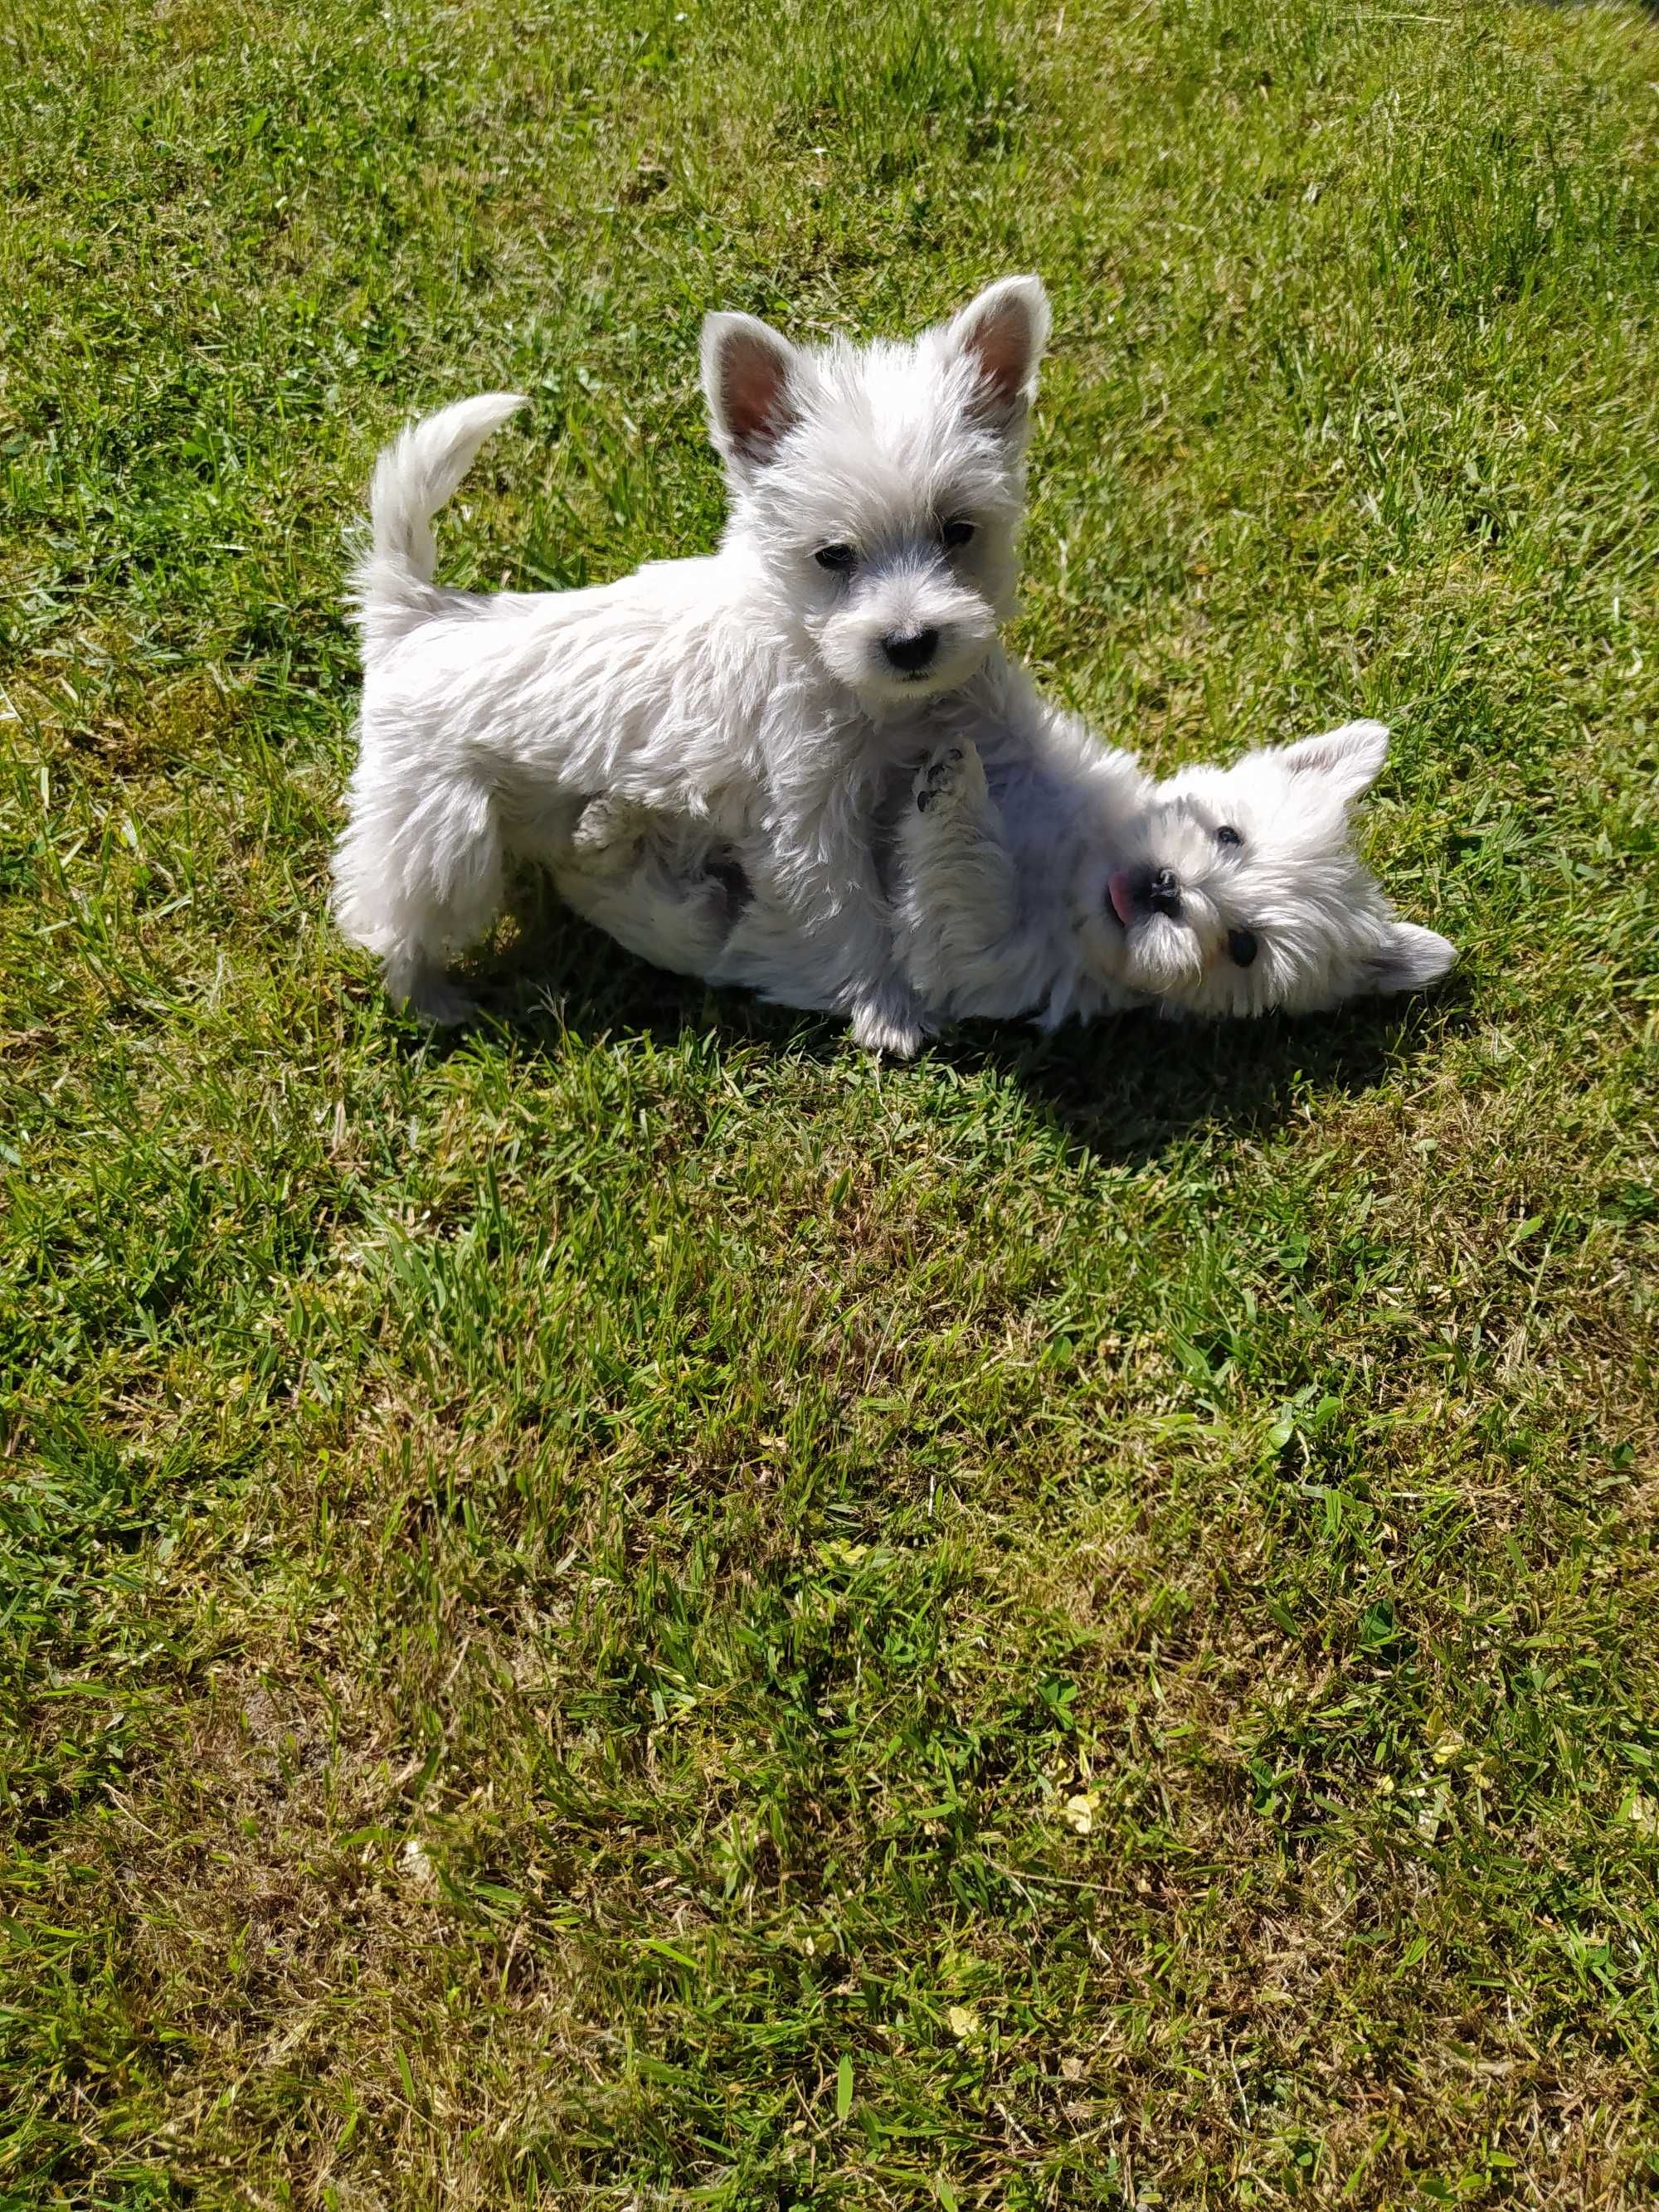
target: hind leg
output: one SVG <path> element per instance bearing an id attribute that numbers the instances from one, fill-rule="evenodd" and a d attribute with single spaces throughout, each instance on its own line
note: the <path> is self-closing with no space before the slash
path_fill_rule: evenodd
<path id="1" fill-rule="evenodd" d="M 383 975 L 388 996 L 427 1024 L 438 1028 L 460 1027 L 473 1018 L 478 1012 L 477 1000 L 448 977 L 442 962 L 421 947 L 403 945 L 384 957 Z"/>
<path id="2" fill-rule="evenodd" d="M 388 994 L 426 1020 L 442 1026 L 460 1024 L 476 1010 L 471 1000 L 446 977 L 447 958 L 482 938 L 501 909 L 505 858 L 489 793 L 471 784 L 432 781 L 418 793 L 379 787 L 361 765 L 351 794 L 351 818 L 334 855 L 335 912 L 343 934 L 380 957 Z"/>
<path id="3" fill-rule="evenodd" d="M 653 818 L 649 811 L 629 801 L 603 793 L 586 801 L 571 830 L 570 846 L 576 866 L 592 875 L 625 875 L 637 864 L 642 843 L 650 831 Z"/>
<path id="4" fill-rule="evenodd" d="M 569 905 L 634 953 L 673 972 L 708 977 L 726 947 L 740 904 L 713 841 L 701 826 L 670 820 L 623 800 L 602 796 L 589 801 L 573 830 L 569 850 L 555 866 L 555 883 Z"/>

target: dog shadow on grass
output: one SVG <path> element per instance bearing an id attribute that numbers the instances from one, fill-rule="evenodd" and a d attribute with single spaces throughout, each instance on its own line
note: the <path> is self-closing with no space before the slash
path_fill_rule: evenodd
<path id="1" fill-rule="evenodd" d="M 1287 1119 L 1310 1093 L 1360 1096 L 1392 1078 L 1466 1018 L 1467 993 L 1456 973 L 1434 994 L 1357 1002 L 1331 1015 L 1227 1023 L 1177 1022 L 1144 1012 L 1071 1025 L 1048 1036 L 1019 1022 L 967 1024 L 931 1041 L 914 1064 L 886 1063 L 894 1080 L 928 1083 L 941 1067 L 973 1079 L 990 1073 L 1019 1091 L 1032 1109 L 1092 1157 L 1122 1164 L 1153 1159 L 1187 1133 L 1209 1127 L 1245 1135 L 1266 1132 Z M 743 990 L 717 990 L 649 966 L 550 900 L 520 915 L 514 941 L 477 963 L 474 977 L 486 1020 L 531 1053 L 557 1059 L 573 1036 L 647 1042 L 659 1051 L 695 1040 L 828 1064 L 858 1054 L 842 1023 L 763 1004 Z M 465 1049 L 465 1031 L 440 1048 Z"/>

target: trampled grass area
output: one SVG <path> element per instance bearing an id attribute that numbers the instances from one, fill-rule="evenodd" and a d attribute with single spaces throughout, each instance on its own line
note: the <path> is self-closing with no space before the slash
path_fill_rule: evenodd
<path id="1" fill-rule="evenodd" d="M 1654 1331 L 1659 24 L 1633 9 L 1231 0 L 971 8 L 210 1 L 70 7 L 16 0 L 0 24 L 0 365 L 5 1419 L 0 1460 L 4 1696 L 0 2196 L 9 2206 L 841 2206 L 1623 2205 L 1659 2183 L 1659 1666 Z M 1020 645 L 1060 690 L 1162 764 L 1374 712 L 1398 728 L 1370 836 L 1395 896 L 1466 950 L 1434 1001 L 1215 1035 L 1127 1021 L 1045 1044 L 989 1029 L 879 1070 L 830 1030 L 658 977 L 548 912 L 489 957 L 502 1022 L 447 1050 L 422 1045 L 325 923 L 325 861 L 351 738 L 342 545 L 376 445 L 408 412 L 489 386 L 534 395 L 448 520 L 447 574 L 561 586 L 711 542 L 720 503 L 693 384 L 702 311 L 750 307 L 798 331 L 910 327 L 1022 266 L 1054 290 Z"/>

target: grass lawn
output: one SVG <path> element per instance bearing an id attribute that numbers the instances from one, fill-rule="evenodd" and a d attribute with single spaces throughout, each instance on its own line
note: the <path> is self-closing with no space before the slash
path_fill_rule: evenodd
<path id="1" fill-rule="evenodd" d="M 1631 8 L 1279 0 L 14 0 L 0 19 L 0 2206 L 459 2208 L 1626 2205 L 1659 2189 L 1659 1492 L 1655 1373 L 1659 526 L 1659 20 Z M 799 333 L 911 328 L 1021 267 L 1053 289 L 1019 647 L 1055 690 L 1162 767 L 1375 713 L 1398 732 L 1369 835 L 1390 891 L 1465 953 L 1436 999 L 1222 1033 L 1127 1019 L 1057 1039 L 970 1029 L 904 1068 L 871 1065 L 833 1028 L 656 975 L 534 899 L 477 963 L 501 1019 L 441 1047 L 392 1013 L 324 910 L 356 683 L 340 602 L 345 541 L 376 446 L 410 412 L 494 386 L 532 395 L 449 515 L 451 578 L 562 586 L 712 542 L 721 507 L 694 380 L 704 308 L 749 307 Z"/>

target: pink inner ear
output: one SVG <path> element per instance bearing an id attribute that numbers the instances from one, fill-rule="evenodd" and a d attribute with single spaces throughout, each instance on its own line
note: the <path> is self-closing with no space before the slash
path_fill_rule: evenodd
<path id="1" fill-rule="evenodd" d="M 1281 750 L 1285 769 L 1295 775 L 1314 775 L 1323 778 L 1346 803 L 1368 787 L 1382 768 L 1387 750 L 1387 732 L 1378 725 L 1358 724 L 1298 741 Z"/>
<path id="2" fill-rule="evenodd" d="M 1286 764 L 1292 773 L 1328 773 L 1343 763 L 1345 757 L 1340 748 L 1314 740 L 1303 740 L 1288 750 Z"/>
<path id="3" fill-rule="evenodd" d="M 758 463 L 769 459 L 796 416 L 788 395 L 788 363 L 779 350 L 748 332 L 738 332 L 726 341 L 720 362 L 721 410 L 733 446 L 744 459 Z"/>
<path id="4" fill-rule="evenodd" d="M 963 342 L 964 351 L 975 362 L 982 384 L 999 407 L 1012 408 L 1020 398 L 1030 369 L 1030 334 L 1025 316 L 1019 306 L 1007 305 L 994 312 L 968 332 Z"/>

